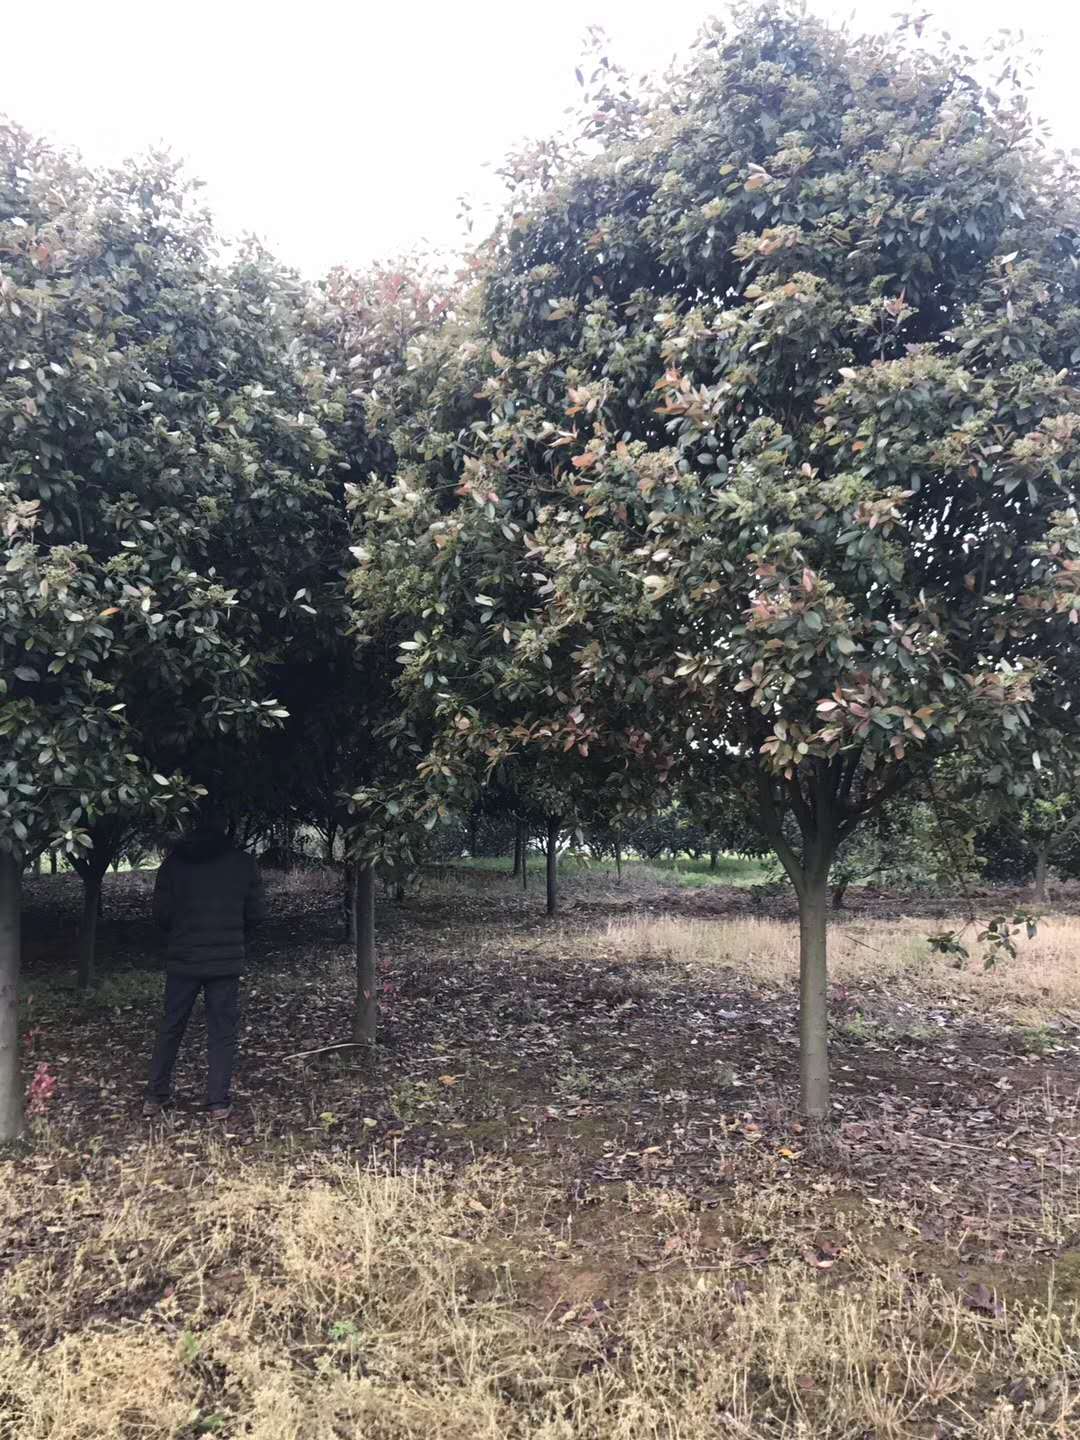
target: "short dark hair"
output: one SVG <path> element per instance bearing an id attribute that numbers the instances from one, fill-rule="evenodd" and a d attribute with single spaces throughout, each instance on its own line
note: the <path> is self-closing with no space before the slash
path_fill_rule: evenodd
<path id="1" fill-rule="evenodd" d="M 230 826 L 230 820 L 228 814 L 220 807 L 206 802 L 197 812 L 194 818 L 194 828 L 201 831 L 224 835 L 228 833 Z"/>

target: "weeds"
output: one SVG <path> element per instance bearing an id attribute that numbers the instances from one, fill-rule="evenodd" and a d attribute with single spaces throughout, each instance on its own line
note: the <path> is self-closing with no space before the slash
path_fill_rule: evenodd
<path id="1" fill-rule="evenodd" d="M 836 1022 L 834 1028 L 837 1033 L 850 1040 L 866 1043 L 875 1042 L 888 1037 L 888 1032 L 859 1012 L 847 1018 Z"/>
<path id="2" fill-rule="evenodd" d="M 594 1078 L 589 1071 L 579 1066 L 569 1065 L 556 1076 L 553 1088 L 555 1096 L 563 1102 L 584 1098 L 594 1089 Z"/>
<path id="3" fill-rule="evenodd" d="M 430 1113 L 444 1096 L 440 1095 L 438 1088 L 434 1083 L 416 1081 L 402 1081 L 393 1088 L 390 1095 L 390 1103 L 396 1115 L 406 1124 L 416 1123 Z"/>
<path id="4" fill-rule="evenodd" d="M 946 1221 L 946 1238 L 927 1241 L 925 1220 L 947 1213 L 928 1196 L 859 1188 L 865 1141 L 849 1127 L 806 1132 L 783 1085 L 750 1090 L 741 1052 L 738 1092 L 721 1043 L 700 1060 L 708 1085 L 690 1098 L 697 1050 L 675 1058 L 634 1028 L 671 995 L 724 1018 L 720 1041 L 770 1004 L 787 1016 L 797 962 L 794 926 L 760 918 L 646 920 L 514 934 L 511 990 L 495 994 L 514 1050 L 514 1103 L 536 1100 L 541 1119 L 490 1131 L 519 1163 L 470 1165 L 472 1129 L 453 1173 L 434 1164 L 427 1136 L 465 1131 L 480 1101 L 505 1118 L 510 1090 L 476 1053 L 441 1048 L 408 1075 L 390 1070 L 360 1127 L 354 1080 L 320 1087 L 303 1114 L 312 1140 L 280 1162 L 189 1129 L 105 1150 L 92 1135 L 63 1151 L 61 1126 L 0 1164 L 0 1440 L 192 1440 L 321 1440 L 358 1434 L 378 1440 L 857 1440 L 908 1440 L 936 1434 L 984 1440 L 1079 1434 L 1080 1193 L 1063 1151 L 1015 1147 L 1045 1166 L 1041 1195 L 1007 1218 L 1009 1256 L 971 1293 L 968 1219 Z M 959 1009 L 1002 1016 L 1012 1045 L 1036 1056 L 1068 1043 L 1058 1017 L 1080 999 L 1073 957 L 1080 923 L 1056 918 L 996 970 L 956 969 L 928 951 L 924 922 L 835 924 L 832 950 L 838 1035 L 847 1043 L 933 1038 Z M 1069 1139 L 1080 1119 L 1066 1068 L 1043 1088 L 1013 1059 L 1033 1088 L 1010 1095 L 1007 1142 L 1033 1129 Z M 341 1162 L 351 1143 L 367 1151 L 396 1119 L 419 1128 L 412 1172 Z M 439 983 L 426 930 L 423 966 L 397 965 L 403 1011 Z M 158 977 L 137 975 L 134 988 L 106 991 L 118 1009 L 157 994 Z M 475 965 L 497 962 L 507 942 L 476 929 Z M 566 1150 L 592 1138 L 611 1158 L 575 1168 Z M 664 1169 L 675 1133 L 698 1169 Z M 551 967 L 572 956 L 570 1006 Z M 976 1147 L 964 1135 L 955 1152 L 965 1168 Z M 331 959 L 322 983 L 351 978 Z M 589 1044 L 582 1019 L 613 1044 Z M 295 971 L 296 992 L 310 988 L 309 971 Z"/>

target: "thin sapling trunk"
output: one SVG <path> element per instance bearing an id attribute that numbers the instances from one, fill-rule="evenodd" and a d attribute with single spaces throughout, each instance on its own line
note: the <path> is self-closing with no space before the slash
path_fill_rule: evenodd
<path id="1" fill-rule="evenodd" d="M 17 995 L 21 952 L 21 862 L 9 852 L 0 850 L 0 1142 L 18 1138 L 24 1130 L 23 1102 L 19 1068 Z"/>
<path id="2" fill-rule="evenodd" d="M 346 944 L 355 945 L 356 941 L 356 877 L 357 869 L 354 862 L 346 860 L 343 865 L 343 896 L 342 901 Z"/>
<path id="3" fill-rule="evenodd" d="M 355 924 L 356 992 L 353 1029 L 353 1041 L 364 1047 L 369 1056 L 373 1055 L 376 1036 L 377 1017 L 375 940 L 375 867 L 369 862 L 358 862 L 355 867 Z"/>
<path id="4" fill-rule="evenodd" d="M 77 986 L 82 993 L 92 989 L 96 983 L 96 964 L 98 925 L 101 914 L 103 874 L 97 868 L 84 870 L 81 874 L 83 889 L 83 903 L 78 936 L 77 961 Z"/>
<path id="5" fill-rule="evenodd" d="M 553 916 L 558 913 L 559 894 L 558 889 L 558 846 L 561 826 L 559 818 L 553 816 L 548 818 L 546 857 L 546 907 L 548 916 Z"/>
<path id="6" fill-rule="evenodd" d="M 830 1091 L 828 1041 L 827 932 L 829 897 L 827 872 L 814 869 L 804 875 L 803 886 L 799 896 L 800 954 L 800 1004 L 799 1013 L 801 1105 L 804 1113 L 813 1120 L 825 1120 L 830 1112 Z"/>
<path id="7" fill-rule="evenodd" d="M 1034 881 L 1034 897 L 1037 904 L 1045 904 L 1047 897 L 1047 887 L 1049 856 L 1047 848 L 1040 848 L 1036 854 L 1036 861 Z"/>

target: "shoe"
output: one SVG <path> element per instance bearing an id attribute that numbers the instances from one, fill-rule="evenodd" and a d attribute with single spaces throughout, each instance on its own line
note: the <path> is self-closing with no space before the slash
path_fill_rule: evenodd
<path id="1" fill-rule="evenodd" d="M 220 1123 L 226 1121 L 230 1118 L 232 1109 L 231 1105 L 212 1105 L 208 1107 L 209 1120 Z"/>
<path id="2" fill-rule="evenodd" d="M 172 1102 L 163 1101 L 153 1098 L 146 1098 L 143 1104 L 142 1113 L 145 1118 L 161 1118 L 172 1106 Z"/>

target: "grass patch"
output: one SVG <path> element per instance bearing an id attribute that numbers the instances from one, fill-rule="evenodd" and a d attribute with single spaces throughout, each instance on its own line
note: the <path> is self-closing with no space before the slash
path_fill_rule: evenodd
<path id="1" fill-rule="evenodd" d="M 93 989 L 81 993 L 71 978 L 42 977 L 24 980 L 21 987 L 20 1005 L 26 1023 L 31 1025 L 38 1021 L 61 1020 L 66 1017 L 127 1009 L 156 1007 L 161 1003 L 163 978 L 160 972 L 133 969 L 105 973 Z"/>
<path id="2" fill-rule="evenodd" d="M 686 856 L 653 859 L 625 858 L 622 864 L 623 878 L 632 885 L 642 880 L 682 888 L 700 888 L 713 885 L 748 886 L 760 883 L 769 872 L 768 862 L 743 856 L 725 854 L 718 857 L 718 868 L 712 872 L 708 857 L 696 859 Z M 584 854 L 572 853 L 560 857 L 560 869 L 564 878 L 603 877 L 607 880 L 618 880 L 617 867 L 612 859 L 595 859 Z M 507 857 L 465 857 L 453 863 L 455 869 L 511 877 L 512 863 Z M 529 852 L 529 878 L 539 885 L 543 879 L 544 856 L 538 852 Z"/>
<path id="3" fill-rule="evenodd" d="M 723 854 L 718 856 L 717 869 L 712 871 L 708 857 L 691 858 L 683 855 L 676 859 L 666 858 L 637 862 L 661 875 L 668 877 L 677 885 L 694 888 L 713 884 L 744 887 L 762 883 L 770 871 L 769 861 L 735 854 Z"/>
<path id="4" fill-rule="evenodd" d="M 504 874 L 507 878 L 511 877 L 513 867 L 510 859 L 503 856 L 465 856 L 448 862 L 455 870 L 475 871 L 485 873 Z M 530 868 L 543 864 L 543 856 L 530 851 L 529 862 Z"/>

